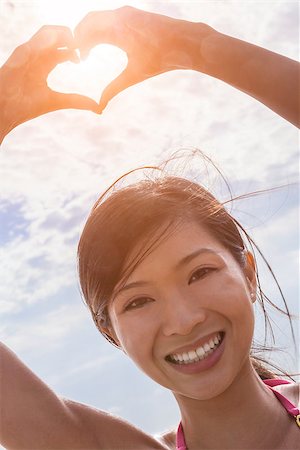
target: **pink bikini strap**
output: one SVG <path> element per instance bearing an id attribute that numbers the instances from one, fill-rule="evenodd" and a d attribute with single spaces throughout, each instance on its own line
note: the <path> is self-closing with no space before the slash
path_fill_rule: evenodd
<path id="1" fill-rule="evenodd" d="M 180 423 L 178 427 L 176 438 L 176 450 L 187 450 L 187 449 L 184 436 L 183 430 L 181 422 Z"/>
<path id="2" fill-rule="evenodd" d="M 274 389 L 272 389 L 272 387 L 283 384 L 292 384 L 289 381 L 281 379 L 266 379 L 268 380 L 263 380 L 265 384 L 267 384 L 272 390 L 278 399 L 280 401 L 287 411 L 287 412 L 295 417 L 299 415 L 300 413 L 300 409 L 295 406 L 285 397 L 280 393 Z"/>

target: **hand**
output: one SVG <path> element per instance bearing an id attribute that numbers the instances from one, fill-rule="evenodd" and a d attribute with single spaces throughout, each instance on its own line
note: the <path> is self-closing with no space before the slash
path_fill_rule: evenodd
<path id="1" fill-rule="evenodd" d="M 67 61 L 80 62 L 76 52 L 72 32 L 67 27 L 59 26 L 44 26 L 26 43 L 16 48 L 12 54 L 0 70 L 0 113 L 2 138 L 13 128 L 24 122 L 51 111 L 70 108 L 89 110 L 99 113 L 99 106 L 92 99 L 78 94 L 66 94 L 53 91 L 47 86 L 47 77 L 57 64 Z"/>
<path id="2" fill-rule="evenodd" d="M 100 102 L 100 110 L 102 111 L 110 100 L 116 95 L 128 87 L 154 76 L 175 69 L 191 69 L 193 64 L 191 55 L 187 55 L 186 40 L 187 29 L 191 30 L 196 23 L 175 19 L 162 15 L 146 12 L 129 6 L 125 6 L 116 10 L 91 12 L 76 26 L 74 36 L 82 57 L 86 57 L 89 51 L 97 44 L 104 43 L 115 45 L 127 52 L 128 64 L 124 71 L 104 89 Z M 211 28 L 202 24 L 205 29 L 205 33 L 211 32 Z"/>

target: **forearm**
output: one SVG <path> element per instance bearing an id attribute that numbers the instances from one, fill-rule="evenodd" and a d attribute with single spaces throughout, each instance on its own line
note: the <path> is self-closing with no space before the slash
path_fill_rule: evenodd
<path id="1" fill-rule="evenodd" d="M 299 80 L 300 74 L 298 62 L 291 59 L 232 37 L 219 33 L 212 29 L 203 36 L 204 30 L 208 27 L 200 23 L 195 23 L 191 28 L 189 40 L 189 49 L 192 55 L 193 69 L 197 70 L 219 79 L 250 95 L 258 100 L 293 124 L 299 127 Z"/>

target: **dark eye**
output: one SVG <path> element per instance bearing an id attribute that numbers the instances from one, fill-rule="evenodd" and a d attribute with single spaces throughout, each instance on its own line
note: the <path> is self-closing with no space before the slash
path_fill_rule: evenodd
<path id="1" fill-rule="evenodd" d="M 124 307 L 125 311 L 133 310 L 139 308 L 143 307 L 146 304 L 154 300 L 150 299 L 152 298 L 144 297 L 138 297 L 133 300 Z"/>
<path id="2" fill-rule="evenodd" d="M 217 269 L 210 267 L 203 267 L 194 271 L 188 282 L 189 285 L 194 282 L 205 277 L 208 274 Z"/>

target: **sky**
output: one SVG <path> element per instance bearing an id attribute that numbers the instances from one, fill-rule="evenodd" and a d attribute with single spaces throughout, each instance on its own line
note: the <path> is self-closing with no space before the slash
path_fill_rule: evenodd
<path id="1" fill-rule="evenodd" d="M 232 204 L 232 211 L 254 238 L 267 257 L 279 280 L 291 312 L 299 314 L 299 280 L 299 197 L 297 184 L 299 180 L 298 134 L 295 127 L 252 98 L 213 78 L 193 71 L 174 71 L 159 76 L 128 89 L 114 99 L 100 117 L 89 112 L 72 110 L 55 112 L 21 125 L 6 137 L 0 150 L 0 338 L 39 376 L 59 395 L 118 414 L 150 433 L 158 433 L 175 425 L 179 420 L 178 409 L 170 393 L 150 380 L 136 368 L 126 356 L 105 341 L 95 327 L 88 311 L 81 298 L 76 268 L 76 253 L 79 236 L 92 205 L 109 184 L 125 172 L 143 164 L 159 164 L 179 149 L 200 149 L 215 161 L 229 181 L 235 196 L 264 189 L 267 193 Z M 298 59 L 298 1 L 127 1 L 4 1 L 0 3 L 0 61 L 2 65 L 16 46 L 26 41 L 44 24 L 61 24 L 73 28 L 90 10 L 113 9 L 125 4 L 187 20 L 206 23 L 221 32 L 266 48 L 294 59 Z M 119 49 L 104 44 L 95 48 L 86 62 L 79 65 L 64 63 L 51 73 L 48 80 L 50 86 L 63 92 L 68 90 L 83 93 L 98 100 L 104 86 L 126 66 L 126 55 Z M 287 319 L 274 313 L 274 329 L 280 346 L 285 347 L 286 353 L 275 353 L 273 358 L 288 370 L 299 371 Z M 205 166 L 200 158 L 195 158 L 184 172 L 204 183 L 225 200 L 228 194 L 213 168 Z M 281 307 L 280 297 L 265 268 L 261 265 L 262 280 L 268 294 Z M 259 340 L 263 335 L 261 314 L 258 308 L 256 334 Z M 295 332 L 298 337 L 299 323 L 295 322 Z M 286 186 L 273 191 L 269 189 L 279 186 Z"/>

